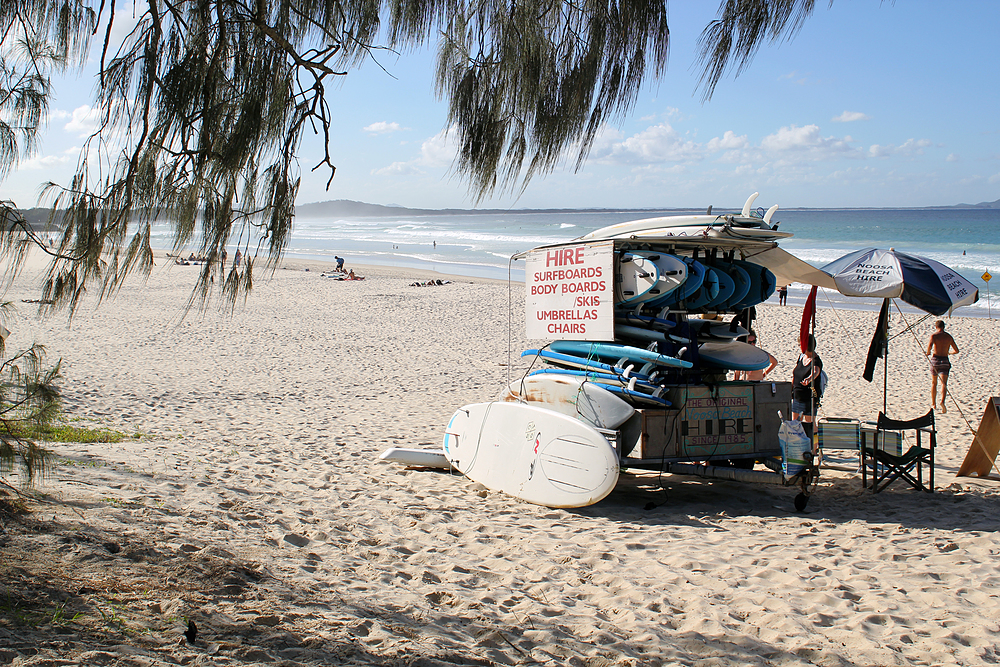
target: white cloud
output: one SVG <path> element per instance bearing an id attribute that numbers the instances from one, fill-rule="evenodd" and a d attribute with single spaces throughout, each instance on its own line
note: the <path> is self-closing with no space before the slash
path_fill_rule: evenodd
<path id="1" fill-rule="evenodd" d="M 989 183 L 992 184 L 1000 183 L 1000 172 L 989 177 L 988 180 Z"/>
<path id="2" fill-rule="evenodd" d="M 80 137 L 87 137 L 96 131 L 99 128 L 100 118 L 98 109 L 93 109 L 88 105 L 83 105 L 73 110 L 70 121 L 64 127 L 65 130 L 71 132 L 77 132 Z"/>
<path id="3" fill-rule="evenodd" d="M 715 152 L 721 150 L 737 150 L 746 148 L 749 144 L 747 139 L 747 135 L 736 136 L 734 132 L 727 130 L 721 139 L 717 137 L 710 140 L 706 145 L 706 149 L 710 152 Z"/>
<path id="4" fill-rule="evenodd" d="M 447 167 L 452 164 L 458 151 L 457 131 L 453 126 L 424 141 L 421 145 L 421 155 L 416 162 L 429 167 Z"/>
<path id="5" fill-rule="evenodd" d="M 834 122 L 851 122 L 863 120 L 869 120 L 870 116 L 861 112 L 854 112 L 845 110 L 838 116 L 831 119 Z"/>
<path id="6" fill-rule="evenodd" d="M 408 161 L 395 162 L 388 166 L 371 171 L 372 175 L 402 176 L 426 173 L 420 167 L 435 168 L 447 168 L 454 162 L 458 147 L 456 138 L 457 134 L 453 126 L 440 132 L 422 142 L 420 156 Z"/>
<path id="7" fill-rule="evenodd" d="M 815 160 L 848 157 L 852 157 L 858 153 L 857 149 L 850 145 L 854 140 L 848 135 L 843 138 L 829 137 L 822 137 L 818 126 L 813 124 L 801 127 L 795 126 L 783 127 L 776 132 L 765 137 L 761 142 L 761 149 L 767 152 L 788 155 L 805 156 Z"/>
<path id="8" fill-rule="evenodd" d="M 403 176 L 420 174 L 424 173 L 412 162 L 395 162 L 388 166 L 370 171 L 373 175 L 394 176 Z"/>
<path id="9" fill-rule="evenodd" d="M 49 121 L 60 121 L 68 119 L 72 116 L 71 112 L 63 110 L 58 109 L 54 109 L 49 111 Z"/>
<path id="10" fill-rule="evenodd" d="M 403 129 L 397 122 L 390 122 L 380 121 L 371 124 L 363 128 L 363 131 L 372 134 L 388 134 L 399 131 Z"/>
<path id="11" fill-rule="evenodd" d="M 960 156 L 954 153 L 951 153 L 944 159 L 948 162 L 956 162 L 960 160 Z"/>
<path id="12" fill-rule="evenodd" d="M 633 165 L 693 161 L 703 159 L 703 150 L 701 144 L 685 139 L 667 123 L 659 123 L 625 139 L 617 130 L 606 128 L 594 143 L 590 155 L 591 161 L 604 164 Z"/>
<path id="13" fill-rule="evenodd" d="M 20 163 L 16 166 L 20 170 L 40 170 L 51 169 L 62 166 L 71 162 L 71 157 L 67 155 L 47 155 L 45 156 L 37 156 Z"/>
<path id="14" fill-rule="evenodd" d="M 899 146 L 893 145 L 882 145 L 874 144 L 869 149 L 869 154 L 873 157 L 889 157 L 895 155 L 923 155 L 923 149 L 933 144 L 928 139 L 915 140 L 911 138 Z"/>
<path id="15" fill-rule="evenodd" d="M 808 81 L 809 73 L 801 74 L 796 71 L 789 72 L 791 73 L 779 76 L 779 80 L 786 79 L 792 80 L 792 82 L 798 85 L 805 85 Z"/>

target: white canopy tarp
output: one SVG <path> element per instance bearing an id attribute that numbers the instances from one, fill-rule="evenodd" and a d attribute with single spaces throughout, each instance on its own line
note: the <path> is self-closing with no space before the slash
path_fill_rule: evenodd
<path id="1" fill-rule="evenodd" d="M 774 274 L 778 285 L 786 285 L 796 282 L 837 290 L 837 285 L 832 276 L 796 257 L 787 251 L 775 246 L 758 252 L 748 252 L 746 258 L 747 260 L 765 267 Z"/>

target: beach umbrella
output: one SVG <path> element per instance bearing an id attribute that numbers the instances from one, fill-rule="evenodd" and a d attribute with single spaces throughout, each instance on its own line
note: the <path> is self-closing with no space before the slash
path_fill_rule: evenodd
<path id="1" fill-rule="evenodd" d="M 863 296 L 899 299 L 933 315 L 941 315 L 951 312 L 954 308 L 975 303 L 978 299 L 978 289 L 969 281 L 950 268 L 934 260 L 892 250 L 868 248 L 845 255 L 820 269 L 833 278 L 839 292 L 847 296 Z"/>
<path id="2" fill-rule="evenodd" d="M 897 298 L 937 317 L 950 312 L 955 308 L 974 303 L 978 300 L 978 289 L 969 281 L 950 268 L 934 260 L 897 251 L 869 248 L 848 254 L 821 268 L 823 272 L 833 277 L 839 292 L 848 296 L 866 296 L 883 298 L 877 326 L 869 348 L 863 378 L 869 382 L 873 380 L 876 358 L 883 357 L 883 413 L 887 414 L 888 320 L 890 299 Z"/>

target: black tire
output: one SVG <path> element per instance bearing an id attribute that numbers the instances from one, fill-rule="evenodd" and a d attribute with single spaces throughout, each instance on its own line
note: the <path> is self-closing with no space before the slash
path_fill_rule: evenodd
<path id="1" fill-rule="evenodd" d="M 796 494 L 794 501 L 794 506 L 796 511 L 800 512 L 804 511 L 810 497 L 803 493 Z"/>

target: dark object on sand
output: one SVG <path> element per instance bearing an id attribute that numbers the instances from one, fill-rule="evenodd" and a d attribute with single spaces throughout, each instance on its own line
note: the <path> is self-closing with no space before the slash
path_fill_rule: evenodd
<path id="1" fill-rule="evenodd" d="M 188 643 L 193 645 L 196 640 L 198 631 L 196 626 L 193 620 L 189 620 L 187 630 L 183 633 Z"/>

